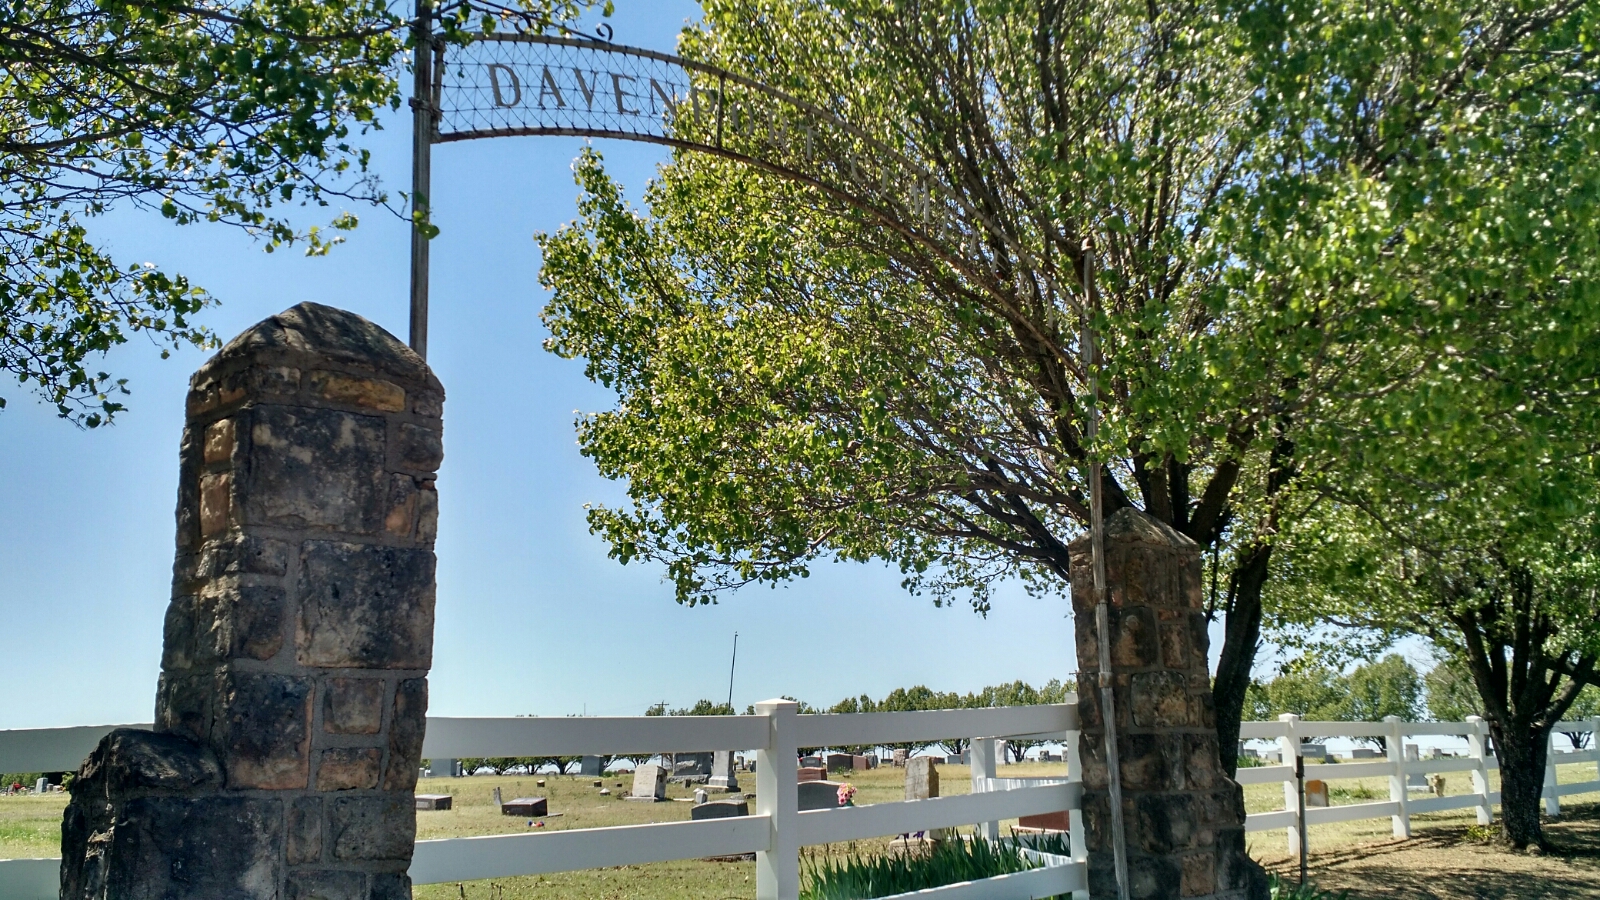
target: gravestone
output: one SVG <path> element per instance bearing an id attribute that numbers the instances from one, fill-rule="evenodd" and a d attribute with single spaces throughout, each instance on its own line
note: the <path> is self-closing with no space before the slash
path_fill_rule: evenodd
<path id="1" fill-rule="evenodd" d="M 1430 787 L 1425 772 L 1407 772 L 1406 777 L 1406 787 L 1408 791 L 1412 790 L 1429 791 Z M 1407 763 L 1421 761 L 1418 745 L 1414 744 L 1404 744 L 1404 757 Z"/>
<path id="2" fill-rule="evenodd" d="M 822 768 L 825 770 L 824 760 L 819 756 L 812 755 L 808 756 L 803 756 L 799 758 L 798 763 L 799 767 L 806 768 Z"/>
<path id="3" fill-rule="evenodd" d="M 903 748 L 898 748 L 893 750 L 892 755 L 892 764 L 896 767 L 903 767 L 906 763 L 909 756 L 908 751 Z"/>
<path id="4" fill-rule="evenodd" d="M 114 730 L 102 740 L 79 771 L 63 821 L 60 897 L 264 900 L 334 896 L 392 900 L 410 897 L 409 867 L 415 835 L 415 785 L 424 730 L 434 613 L 435 473 L 442 459 L 442 388 L 421 358 L 373 323 L 347 312 L 307 302 L 270 318 L 231 341 L 191 378 L 180 458 L 176 553 L 153 731 Z"/>
<path id="5" fill-rule="evenodd" d="M 827 780 L 827 770 L 820 767 L 801 767 L 797 769 L 797 781 L 802 783 L 806 782 Z"/>
<path id="6" fill-rule="evenodd" d="M 696 752 L 675 754 L 671 780 L 681 783 L 705 783 L 712 774 L 712 752 Z"/>
<path id="7" fill-rule="evenodd" d="M 969 755 L 963 751 L 963 753 L 946 756 L 945 763 L 951 765 L 969 765 Z"/>
<path id="8" fill-rule="evenodd" d="M 851 771 L 854 767 L 852 755 L 847 754 L 826 754 L 824 767 L 830 772 L 845 771 Z"/>
<path id="9" fill-rule="evenodd" d="M 1328 807 L 1330 803 L 1330 795 L 1327 783 L 1321 780 L 1312 779 L 1305 781 L 1306 807 Z"/>
<path id="10" fill-rule="evenodd" d="M 707 784 L 710 789 L 730 792 L 740 790 L 734 758 L 733 751 L 718 751 L 712 754 L 712 772 Z"/>
<path id="11" fill-rule="evenodd" d="M 43 794 L 47 792 L 49 788 L 49 783 L 47 778 L 41 777 L 35 782 L 34 792 L 38 794 Z"/>
<path id="12" fill-rule="evenodd" d="M 666 770 L 661 766 L 653 764 L 645 764 L 635 767 L 632 788 L 626 799 L 633 801 L 664 801 L 666 797 Z"/>
<path id="13" fill-rule="evenodd" d="M 1304 743 L 1301 747 L 1301 755 L 1307 763 L 1325 763 L 1330 758 L 1325 744 L 1309 743 Z"/>
<path id="14" fill-rule="evenodd" d="M 1220 900 L 1264 900 L 1269 895 L 1266 875 L 1246 853 L 1243 790 L 1221 770 L 1207 659 L 1208 635 L 1202 593 L 1200 549 L 1191 539 L 1139 511 L 1126 506 L 1109 516 L 1104 526 L 1104 564 L 1109 603 L 1111 679 L 1117 718 L 1108 724 L 1102 714 L 1095 588 L 1089 535 L 1084 535 L 1069 546 L 1079 692 L 1080 750 L 1083 768 L 1083 806 L 1091 897 L 1114 897 L 1118 893 L 1113 856 L 1110 801 L 1104 737 L 1108 725 L 1115 729 L 1119 751 L 1130 895 L 1137 900 L 1176 900 L 1181 897 Z"/>
<path id="15" fill-rule="evenodd" d="M 415 799 L 415 809 L 419 811 L 443 811 L 453 809 L 453 796 L 446 794 L 416 794 Z"/>
<path id="16" fill-rule="evenodd" d="M 906 761 L 904 784 L 905 800 L 917 800 L 928 799 L 940 796 L 939 789 L 939 778 L 934 759 L 929 757 L 915 757 Z"/>
<path id="17" fill-rule="evenodd" d="M 1375 749 L 1369 748 L 1358 748 L 1352 749 L 1351 756 L 1352 760 L 1370 760 L 1379 758 L 1379 754 Z"/>
<path id="18" fill-rule="evenodd" d="M 526 818 L 541 818 L 548 815 L 548 804 L 546 798 L 538 797 L 525 797 L 514 799 L 500 804 L 501 815 Z"/>
<path id="19" fill-rule="evenodd" d="M 826 809 L 834 809 L 839 807 L 838 792 L 843 783 L 828 781 L 812 781 L 798 784 L 797 787 L 799 811 Z"/>
<path id="20" fill-rule="evenodd" d="M 586 755 L 581 758 L 580 765 L 580 776 L 587 777 L 596 777 L 602 775 L 602 762 L 600 757 L 595 755 Z"/>
<path id="21" fill-rule="evenodd" d="M 701 820 L 745 816 L 749 815 L 748 800 L 722 800 L 708 802 L 696 805 L 691 808 L 691 820 Z"/>

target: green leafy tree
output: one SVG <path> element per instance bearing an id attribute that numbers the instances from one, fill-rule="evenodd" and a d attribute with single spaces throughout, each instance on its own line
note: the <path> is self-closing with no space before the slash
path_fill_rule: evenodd
<path id="1" fill-rule="evenodd" d="M 901 567 L 909 589 L 987 609 L 995 583 L 1016 578 L 1036 592 L 1062 593 L 1070 567 L 1067 546 L 1087 522 L 1088 462 L 1101 459 L 1108 512 L 1133 504 L 1208 549 L 1228 573 L 1211 598 L 1227 626 L 1215 688 L 1220 747 L 1229 770 L 1263 620 L 1262 593 L 1291 491 L 1326 431 L 1311 430 L 1350 397 L 1383 396 L 1424 373 L 1425 343 L 1447 346 L 1455 314 L 1415 299 L 1413 271 L 1465 205 L 1435 215 L 1429 178 L 1480 173 L 1463 158 L 1504 154 L 1500 144 L 1453 137 L 1571 84 L 1588 62 L 1575 9 L 1456 3 L 1361 5 L 1336 2 L 1155 6 L 1106 0 L 942 4 L 732 0 L 705 4 L 706 20 L 681 38 L 685 55 L 728 66 L 844 116 L 932 174 L 961 217 L 955 236 L 907 239 L 915 203 L 906 185 L 851 162 L 868 148 L 848 148 L 826 161 L 857 205 L 715 157 L 680 153 L 645 193 L 648 215 L 630 209 L 594 154 L 579 161 L 580 219 L 541 241 L 553 351 L 585 360 L 589 376 L 617 393 L 615 409 L 580 419 L 580 444 L 605 476 L 628 481 L 629 503 L 589 512 L 617 560 L 661 562 L 688 604 L 743 585 L 802 577 L 816 561 L 886 559 Z M 1100 335 L 1098 357 L 1083 366 L 1085 324 Z M 1105 417 L 1096 441 L 1086 436 L 1091 405 Z"/>
<path id="2" fill-rule="evenodd" d="M 1441 659 L 1424 677 L 1426 691 L 1428 712 L 1435 721 L 1448 722 L 1464 722 L 1468 716 L 1481 716 L 1482 702 L 1473 683 L 1471 674 L 1460 660 L 1448 656 Z"/>
<path id="3" fill-rule="evenodd" d="M 296 244 L 317 255 L 338 241 L 320 226 L 339 232 L 356 226 L 356 216 L 342 204 L 387 203 L 361 142 L 385 111 L 399 109 L 410 27 L 399 6 L 382 0 L 126 0 L 32 0 L 0 6 L 0 124 L 0 166 L 6 174 L 0 196 L 0 369 L 81 425 L 95 427 L 123 409 L 124 380 L 92 367 L 93 358 L 139 333 L 167 351 L 184 345 L 215 346 L 213 336 L 193 319 L 213 298 L 184 277 L 138 261 L 118 260 L 90 236 L 91 219 L 119 206 L 153 211 L 176 223 L 215 222 L 240 227 L 272 249 Z M 590 4 L 562 0 L 527 0 L 524 7 L 534 24 L 564 22 Z M 450 41 L 468 40 L 466 27 L 484 24 L 459 3 L 436 25 Z M 290 214 L 307 206 L 321 225 L 296 226 Z"/>

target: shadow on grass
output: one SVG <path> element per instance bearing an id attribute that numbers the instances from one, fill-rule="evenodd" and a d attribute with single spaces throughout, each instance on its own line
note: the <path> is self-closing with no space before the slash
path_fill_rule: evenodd
<path id="1" fill-rule="evenodd" d="M 1545 823 L 1545 832 L 1553 850 L 1539 856 L 1513 851 L 1479 839 L 1467 826 L 1440 826 L 1419 828 L 1414 838 L 1346 847 L 1310 856 L 1311 877 L 1322 889 L 1349 890 L 1353 898 L 1413 900 L 1600 900 L 1600 805 L 1589 803 L 1565 806 L 1559 819 Z M 1283 877 L 1294 879 L 1298 874 L 1290 862 L 1271 866 Z"/>

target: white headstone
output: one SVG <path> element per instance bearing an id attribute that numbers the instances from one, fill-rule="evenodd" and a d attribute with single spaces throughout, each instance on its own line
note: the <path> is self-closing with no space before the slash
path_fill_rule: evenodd
<path id="1" fill-rule="evenodd" d="M 40 777 L 37 781 L 35 787 L 35 793 L 42 794 L 47 793 L 49 786 L 48 779 L 44 777 Z"/>

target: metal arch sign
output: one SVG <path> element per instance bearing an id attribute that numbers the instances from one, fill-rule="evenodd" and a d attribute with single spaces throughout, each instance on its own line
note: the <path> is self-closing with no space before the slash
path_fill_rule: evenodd
<path id="1" fill-rule="evenodd" d="M 723 156 L 810 186 L 869 215 L 956 268 L 970 271 L 966 261 L 983 252 L 976 235 L 998 232 L 961 197 L 885 140 L 868 134 L 833 113 L 771 87 L 717 67 L 645 49 L 543 34 L 479 34 L 471 42 L 419 55 L 416 91 L 426 102 L 412 101 L 417 114 L 413 186 L 414 218 L 427 221 L 431 145 L 476 139 L 517 136 L 586 136 L 647 142 Z M 412 347 L 426 354 L 427 294 L 427 237 L 412 229 Z"/>

